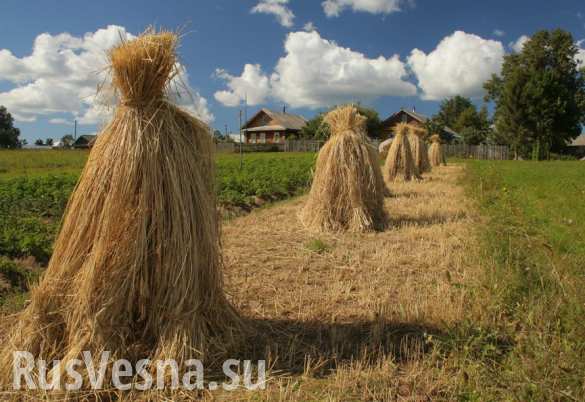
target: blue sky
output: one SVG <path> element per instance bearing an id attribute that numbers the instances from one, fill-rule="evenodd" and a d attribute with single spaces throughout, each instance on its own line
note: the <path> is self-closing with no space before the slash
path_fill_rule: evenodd
<path id="1" fill-rule="evenodd" d="M 179 52 L 194 97 L 180 102 L 210 121 L 212 126 L 223 130 L 226 123 L 231 132 L 237 130 L 238 105 L 245 93 L 250 101 L 249 115 L 263 105 L 280 110 L 285 103 L 290 110 L 309 117 L 333 103 L 357 101 L 374 106 L 383 118 L 402 107 L 414 107 L 424 114 L 436 113 L 439 99 L 458 93 L 471 96 L 481 103 L 481 81 L 492 72 L 497 72 L 504 53 L 513 51 L 510 44 L 540 29 L 562 28 L 571 32 L 577 41 L 585 39 L 585 3 L 574 0 L 551 2 L 521 1 L 491 1 L 487 2 L 419 0 L 329 0 L 328 10 L 321 0 L 279 0 L 101 1 L 97 2 L 4 0 L 0 20 L 0 104 L 5 104 L 16 117 L 24 139 L 59 138 L 72 130 L 70 123 L 76 116 L 80 121 L 78 133 L 94 132 L 104 117 L 93 106 L 92 93 L 97 82 L 95 73 L 102 68 L 104 50 L 100 47 L 111 43 L 113 29 L 137 35 L 150 24 L 173 29 L 183 27 L 184 35 Z"/>

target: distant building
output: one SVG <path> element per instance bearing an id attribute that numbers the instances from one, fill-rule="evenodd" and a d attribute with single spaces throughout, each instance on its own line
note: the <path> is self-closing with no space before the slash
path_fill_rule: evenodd
<path id="1" fill-rule="evenodd" d="M 245 135 L 243 134 L 240 135 L 240 133 L 229 133 L 228 136 L 229 140 L 235 143 L 240 143 L 240 136 L 242 140 L 241 141 L 243 144 L 245 141 Z"/>
<path id="2" fill-rule="evenodd" d="M 569 147 L 569 152 L 574 155 L 581 158 L 581 157 L 585 157 L 585 134 L 582 134 L 574 140 L 572 142 L 568 147 Z"/>
<path id="3" fill-rule="evenodd" d="M 402 122 L 415 125 L 422 127 L 429 121 L 428 117 L 414 111 L 410 111 L 403 109 L 393 114 L 388 118 L 382 122 L 383 131 L 387 139 L 394 136 L 393 130 L 396 125 Z M 461 140 L 461 136 L 449 127 L 445 126 L 440 134 L 442 139 L 447 142 L 452 142 Z"/>
<path id="4" fill-rule="evenodd" d="M 281 112 L 277 112 L 264 108 L 259 111 L 243 126 L 243 130 L 245 137 L 245 143 L 282 143 L 291 135 L 297 135 L 307 123 L 303 116 L 287 113 L 285 109 Z"/>
<path id="5" fill-rule="evenodd" d="M 94 144 L 97 137 L 97 135 L 80 135 L 73 144 L 73 148 L 80 149 L 88 149 L 92 148 Z"/>

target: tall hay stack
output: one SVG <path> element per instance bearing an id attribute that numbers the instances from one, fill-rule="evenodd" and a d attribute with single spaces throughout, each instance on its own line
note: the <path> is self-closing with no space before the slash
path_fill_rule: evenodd
<path id="1" fill-rule="evenodd" d="M 414 162 L 411 146 L 408 137 L 410 126 L 406 123 L 398 123 L 394 129 L 395 135 L 387 155 L 383 170 L 385 180 L 388 185 L 397 180 L 410 181 L 414 179 L 421 179 Z"/>
<path id="2" fill-rule="evenodd" d="M 437 167 L 442 165 L 446 165 L 446 162 L 443 148 L 439 134 L 435 134 L 430 137 L 431 145 L 429 151 L 429 159 L 432 167 Z"/>
<path id="3" fill-rule="evenodd" d="M 213 144 L 206 125 L 168 101 L 164 94 L 177 71 L 175 50 L 179 38 L 173 33 L 148 31 L 136 39 L 113 48 L 109 53 L 114 85 L 120 100 L 113 119 L 101 132 L 69 202 L 51 260 L 40 284 L 32 290 L 30 303 L 22 313 L 0 352 L 0 385 L 12 384 L 12 351 L 27 351 L 46 361 L 80 359 L 82 351 L 90 351 L 98 368 L 101 351 L 111 351 L 110 362 L 123 358 L 132 362 L 146 358 L 153 360 L 176 359 L 180 365 L 189 358 L 204 358 L 206 362 L 217 361 L 235 341 L 238 331 L 242 328 L 240 319 L 224 295 L 216 202 L 213 185 L 214 177 Z"/>
<path id="4" fill-rule="evenodd" d="M 425 133 L 426 135 L 426 130 L 420 127 L 411 124 L 409 131 L 408 137 L 411 148 L 413 158 L 416 169 L 419 175 L 430 172 L 431 170 L 431 165 L 429 159 L 428 152 L 428 148 L 424 139 Z"/>
<path id="5" fill-rule="evenodd" d="M 349 105 L 338 108 L 328 113 L 323 121 L 331 127 L 331 137 L 318 154 L 313 182 L 307 202 L 300 214 L 301 221 L 308 229 L 320 232 L 329 231 L 366 232 L 385 229 L 387 223 L 387 217 L 384 208 L 384 195 L 386 190 L 379 166 L 376 150 L 368 144 L 366 134 L 366 118 L 360 115 L 354 106 Z"/>

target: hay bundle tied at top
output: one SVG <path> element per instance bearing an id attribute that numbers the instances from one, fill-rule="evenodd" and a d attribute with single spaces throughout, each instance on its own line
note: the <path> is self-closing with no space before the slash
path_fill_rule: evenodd
<path id="1" fill-rule="evenodd" d="M 337 231 L 364 232 L 384 229 L 388 221 L 384 209 L 384 201 L 385 187 L 379 166 L 376 149 L 368 144 L 365 125 L 367 119 L 360 115 L 354 106 L 344 106 L 329 112 L 323 121 L 330 126 L 331 136 L 318 154 L 313 182 L 308 199 L 300 215 L 302 223 L 308 228 L 315 231 Z"/>
<path id="2" fill-rule="evenodd" d="M 443 147 L 441 141 L 440 136 L 436 134 L 430 137 L 431 145 L 429 151 L 429 158 L 431 166 L 436 167 L 442 165 L 446 165 L 446 161 Z"/>
<path id="3" fill-rule="evenodd" d="M 410 144 L 415 167 L 419 175 L 430 172 L 431 171 L 431 167 L 428 155 L 428 149 L 424 137 L 426 133 L 426 130 L 422 128 L 417 126 L 411 125 L 409 131 L 408 139 Z"/>
<path id="4" fill-rule="evenodd" d="M 405 123 L 398 123 L 394 129 L 395 135 L 387 155 L 383 170 L 385 181 L 389 184 L 397 180 L 409 181 L 415 179 L 421 179 L 415 166 L 412 154 L 412 149 L 408 137 L 409 125 Z"/>
<path id="5" fill-rule="evenodd" d="M 213 146 L 208 126 L 168 101 L 165 95 L 170 81 L 176 73 L 177 63 L 175 54 L 178 38 L 174 33 L 149 31 L 136 39 L 120 44 L 109 52 L 114 86 L 120 100 L 112 120 L 99 134 L 76 188 L 69 201 L 51 260 L 40 284 L 32 290 L 31 302 L 20 315 L 0 353 L 0 383 L 11 385 L 12 350 L 30 351 L 35 358 L 68 360 L 79 359 L 83 351 L 90 351 L 98 368 L 101 351 L 111 351 L 111 361 L 123 358 L 135 363 L 137 359 L 174 359 L 180 363 L 191 358 L 205 358 L 208 362 L 223 355 L 232 343 L 241 322 L 223 292 L 219 232 L 214 191 Z"/>

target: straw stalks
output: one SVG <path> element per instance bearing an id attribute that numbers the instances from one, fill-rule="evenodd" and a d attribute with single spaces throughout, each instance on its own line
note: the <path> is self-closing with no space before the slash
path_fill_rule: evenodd
<path id="1" fill-rule="evenodd" d="M 446 166 L 446 162 L 443 148 L 441 142 L 440 136 L 436 134 L 430 137 L 431 145 L 429 151 L 429 159 L 432 167 L 437 167 L 442 165 Z"/>
<path id="2" fill-rule="evenodd" d="M 410 181 L 414 179 L 422 179 L 417 171 L 413 158 L 410 143 L 408 137 L 409 125 L 405 123 L 400 123 L 394 128 L 395 135 L 387 155 L 384 167 L 384 179 L 388 185 L 397 180 Z"/>
<path id="3" fill-rule="evenodd" d="M 426 130 L 417 126 L 411 125 L 409 128 L 409 132 L 408 137 L 411 148 L 413 158 L 416 169 L 419 175 L 430 172 L 431 170 L 431 166 L 428 155 L 428 149 L 424 137 L 426 133 Z"/>
<path id="4" fill-rule="evenodd" d="M 30 303 L 20 315 L 0 353 L 0 386 L 6 388 L 12 385 L 12 351 L 29 351 L 36 358 L 67 361 L 80 358 L 83 351 L 90 351 L 98 368 L 101 351 L 111 351 L 110 362 L 123 358 L 135 363 L 139 359 L 163 360 L 176 359 L 180 365 L 188 358 L 204 358 L 207 363 L 218 361 L 236 343 L 235 338 L 242 328 L 241 321 L 224 295 L 216 203 L 213 186 L 213 145 L 206 125 L 168 101 L 165 95 L 170 80 L 176 73 L 176 49 L 178 38 L 174 33 L 148 31 L 135 40 L 121 44 L 109 51 L 114 84 L 120 100 L 113 119 L 101 132 L 69 202 L 48 268 L 40 284 L 32 290 Z M 84 386 L 89 383 L 85 372 Z"/>
<path id="5" fill-rule="evenodd" d="M 387 217 L 383 207 L 386 190 L 380 169 L 376 150 L 367 143 L 365 124 L 367 119 L 360 115 L 354 106 L 349 105 L 338 108 L 328 113 L 323 121 L 331 127 L 331 136 L 318 155 L 312 187 L 306 204 L 300 214 L 301 221 L 307 228 L 318 232 L 329 231 L 365 232 L 385 229 L 387 222 Z"/>

